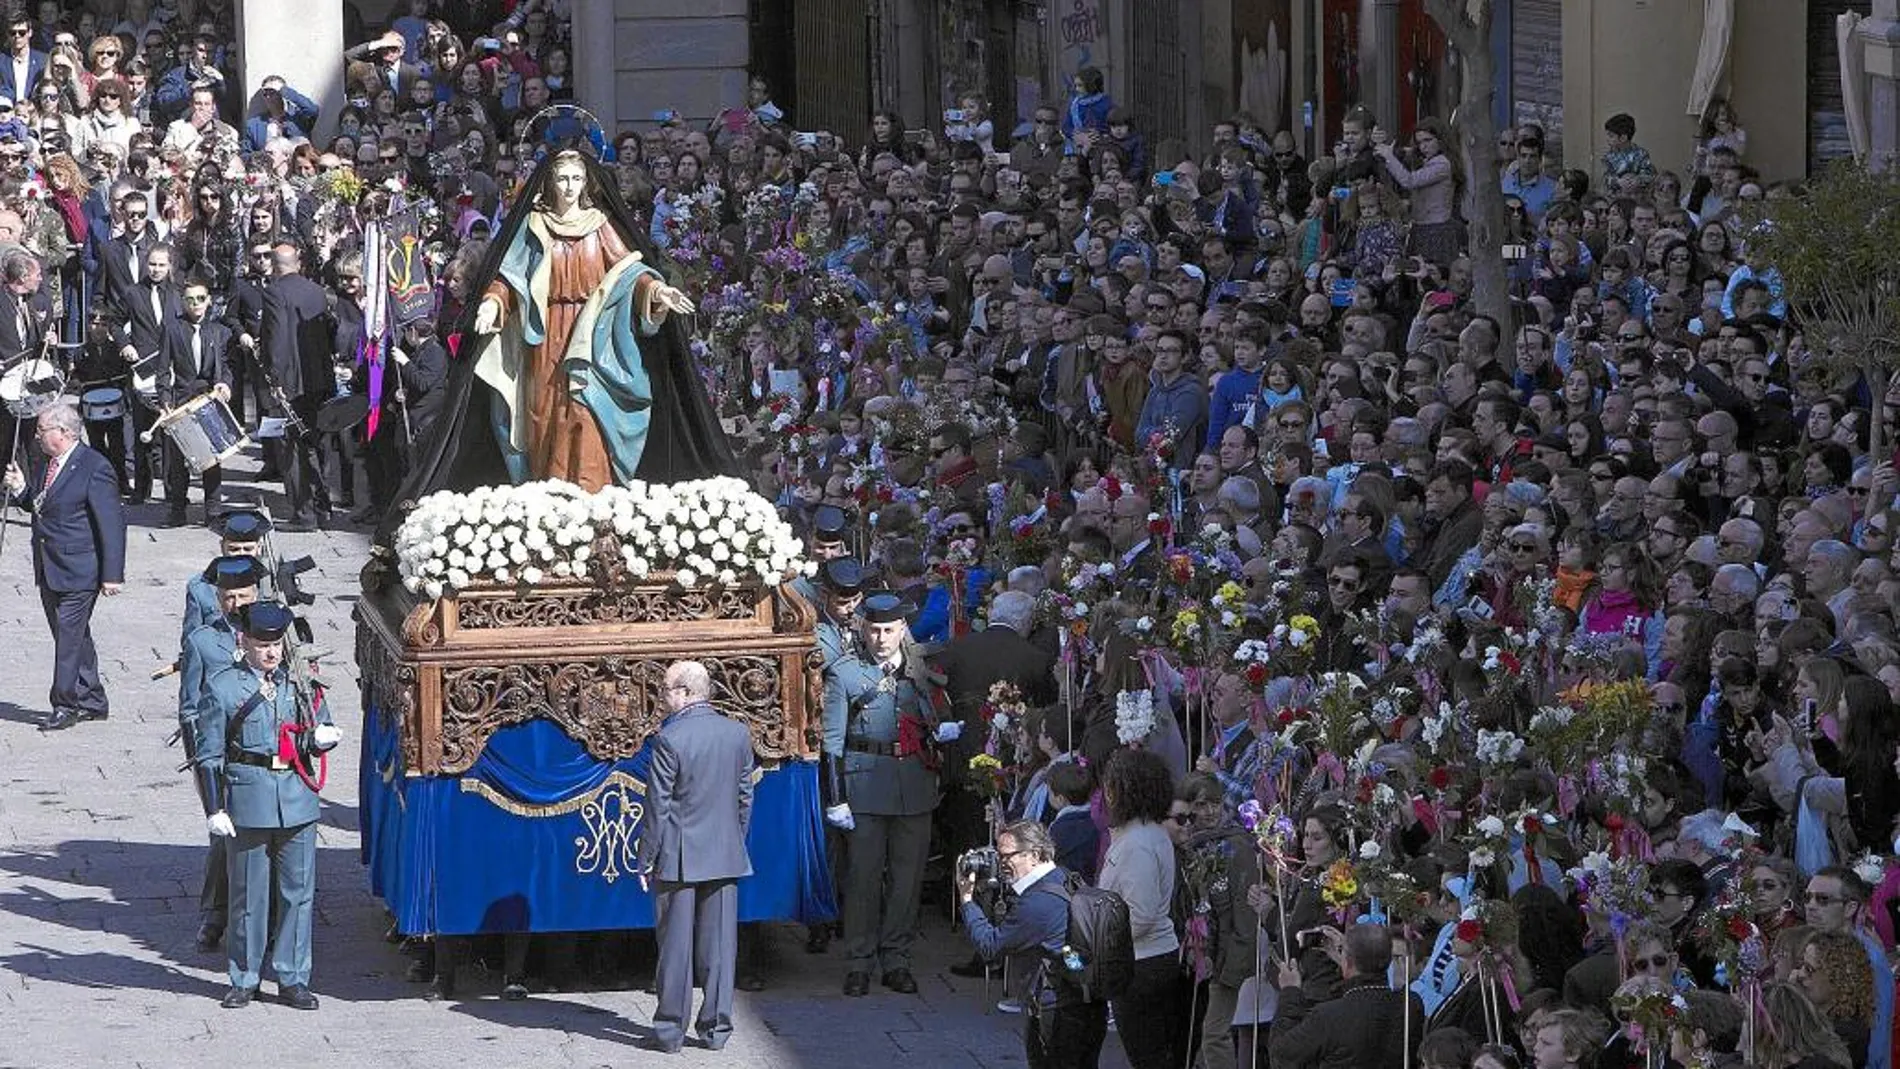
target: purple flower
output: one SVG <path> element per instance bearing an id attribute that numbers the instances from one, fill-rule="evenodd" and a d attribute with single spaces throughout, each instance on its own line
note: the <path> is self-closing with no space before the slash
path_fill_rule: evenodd
<path id="1" fill-rule="evenodd" d="M 1238 808 L 1238 817 L 1243 826 L 1250 831 L 1254 831 L 1265 817 L 1265 811 L 1257 800 L 1249 799 Z"/>

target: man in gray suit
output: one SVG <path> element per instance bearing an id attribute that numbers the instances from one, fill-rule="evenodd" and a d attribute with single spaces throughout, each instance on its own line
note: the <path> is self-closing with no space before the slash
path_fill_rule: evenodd
<path id="1" fill-rule="evenodd" d="M 681 1049 L 694 986 L 705 992 L 694 1030 L 707 1048 L 720 1050 L 730 1037 L 737 947 L 737 880 L 752 874 L 746 843 L 752 801 L 754 761 L 750 733 L 744 725 L 720 714 L 709 704 L 711 685 L 707 668 L 694 660 L 671 664 L 664 677 L 664 699 L 669 715 L 651 741 L 645 796 L 647 806 L 639 853 L 642 880 L 654 879 L 659 957 L 656 975 L 657 1002 L 652 1035 L 640 1045 L 673 1054 Z"/>

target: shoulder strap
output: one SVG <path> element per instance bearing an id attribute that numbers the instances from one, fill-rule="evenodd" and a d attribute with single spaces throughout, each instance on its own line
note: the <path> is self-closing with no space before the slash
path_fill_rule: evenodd
<path id="1" fill-rule="evenodd" d="M 261 690 L 255 692 L 246 699 L 227 723 L 225 735 L 226 751 L 229 752 L 237 743 L 238 734 L 243 724 L 254 711 L 263 704 L 265 699 Z"/>

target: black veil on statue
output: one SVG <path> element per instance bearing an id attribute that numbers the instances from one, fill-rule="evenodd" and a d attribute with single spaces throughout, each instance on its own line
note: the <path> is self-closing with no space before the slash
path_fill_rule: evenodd
<path id="1" fill-rule="evenodd" d="M 492 418 L 492 388 L 476 377 L 474 353 L 481 341 L 472 328 L 484 291 L 499 275 L 502 258 L 532 210 L 534 195 L 542 186 L 555 159 L 571 146 L 584 164 L 599 207 L 628 249 L 640 254 L 644 262 L 665 274 L 663 260 L 624 202 L 611 175 L 600 164 L 588 139 L 550 148 L 538 164 L 469 282 L 466 302 L 458 321 L 438 324 L 443 338 L 459 333 L 461 341 L 449 364 L 444 405 L 426 440 L 417 442 L 413 465 L 377 533 L 377 543 L 388 546 L 409 505 L 438 490 L 467 491 L 485 485 L 503 485 L 511 482 Z M 670 313 L 658 333 L 638 340 L 653 395 L 649 428 L 636 475 L 647 482 L 669 483 L 720 475 L 739 475 L 741 470 L 697 372 L 682 316 Z"/>

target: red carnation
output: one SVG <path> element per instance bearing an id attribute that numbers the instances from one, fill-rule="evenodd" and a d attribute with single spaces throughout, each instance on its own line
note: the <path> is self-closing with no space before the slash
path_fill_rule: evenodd
<path id="1" fill-rule="evenodd" d="M 1123 492 L 1123 488 L 1118 478 L 1112 475 L 1103 478 L 1100 483 L 1105 493 L 1112 502 L 1118 500 Z"/>
<path id="2" fill-rule="evenodd" d="M 1625 827 L 1625 819 L 1620 814 L 1612 813 L 1605 818 L 1604 823 L 1605 828 L 1613 834 L 1618 833 Z"/>
<path id="3" fill-rule="evenodd" d="M 1731 917 L 1728 923 L 1728 931 L 1731 937 L 1739 941 L 1747 939 L 1753 933 L 1754 925 L 1744 917 L 1736 915 Z"/>
<path id="4" fill-rule="evenodd" d="M 1534 815 L 1526 815 L 1523 821 L 1523 830 L 1526 835 L 1537 835 L 1542 829 L 1542 825 L 1540 820 Z"/>
<path id="5" fill-rule="evenodd" d="M 1474 919 L 1460 920 L 1455 930 L 1455 935 L 1457 939 L 1471 945 L 1478 945 L 1483 939 L 1483 928 L 1480 922 Z"/>
<path id="6" fill-rule="evenodd" d="M 1521 660 L 1510 652 L 1506 651 L 1500 654 L 1499 661 L 1508 673 L 1514 675 L 1519 674 L 1521 667 Z"/>
<path id="7" fill-rule="evenodd" d="M 1283 727 L 1291 725 L 1297 718 L 1295 710 L 1291 708 L 1282 708 L 1277 715 L 1278 723 Z"/>
<path id="8" fill-rule="evenodd" d="M 1150 534 L 1155 537 L 1165 537 L 1169 532 L 1171 525 L 1169 519 L 1164 516 L 1160 516 L 1148 522 L 1148 529 Z"/>
<path id="9" fill-rule="evenodd" d="M 1268 679 L 1268 671 L 1265 665 L 1256 662 L 1248 665 L 1245 671 L 1245 677 L 1249 685 L 1256 687 L 1264 686 Z"/>
<path id="10" fill-rule="evenodd" d="M 1452 777 L 1450 770 L 1444 766 L 1439 766 L 1432 769 L 1428 775 L 1428 781 L 1435 790 L 1443 791 L 1451 787 Z"/>
<path id="11" fill-rule="evenodd" d="M 881 486 L 878 490 L 877 495 L 880 502 L 888 503 L 894 500 L 894 489 L 888 486 Z"/>
<path id="12" fill-rule="evenodd" d="M 1359 804 L 1370 804 L 1374 791 L 1373 781 L 1369 778 L 1362 778 L 1357 788 L 1357 800 Z"/>

